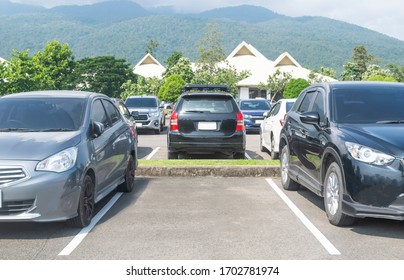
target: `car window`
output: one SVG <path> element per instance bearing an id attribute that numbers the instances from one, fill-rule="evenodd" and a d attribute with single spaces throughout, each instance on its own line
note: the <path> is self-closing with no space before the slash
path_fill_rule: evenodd
<path id="1" fill-rule="evenodd" d="M 270 116 L 274 116 L 277 115 L 280 109 L 281 103 L 276 103 L 272 109 L 270 115 Z"/>
<path id="2" fill-rule="evenodd" d="M 219 96 L 187 96 L 183 98 L 181 106 L 180 111 L 185 112 L 200 111 L 204 112 L 219 113 L 230 113 L 234 111 L 233 103 L 231 97 L 223 96 L 217 97 Z"/>
<path id="3" fill-rule="evenodd" d="M 315 97 L 316 96 L 316 92 L 314 91 L 310 91 L 306 93 L 297 111 L 300 113 L 303 113 L 309 111 L 310 105 Z"/>
<path id="4" fill-rule="evenodd" d="M 287 102 L 286 105 L 286 112 L 289 112 L 293 106 L 294 104 L 294 102 Z"/>
<path id="5" fill-rule="evenodd" d="M 0 99 L 0 129 L 21 128 L 46 131 L 57 130 L 78 130 L 82 123 L 84 111 L 85 100 L 80 98 L 25 98 L 11 99 Z"/>
<path id="6" fill-rule="evenodd" d="M 311 109 L 311 111 L 318 112 L 320 117 L 320 122 L 323 122 L 325 117 L 324 108 L 324 97 L 322 93 L 320 92 L 318 92 L 316 96 L 315 100 Z"/>
<path id="7" fill-rule="evenodd" d="M 270 106 L 266 100 L 248 100 L 244 101 L 241 101 L 240 104 L 240 109 L 243 110 L 270 110 Z"/>
<path id="8" fill-rule="evenodd" d="M 143 98 L 137 97 L 139 98 L 129 98 L 125 101 L 125 105 L 128 107 L 137 108 L 154 108 L 158 107 L 158 100 L 155 98 Z"/>
<path id="9" fill-rule="evenodd" d="M 105 128 L 107 128 L 111 126 L 109 122 L 108 118 L 103 105 L 102 104 L 100 99 L 98 99 L 94 101 L 92 105 L 91 118 L 92 121 L 95 121 L 103 124 Z"/>
<path id="10" fill-rule="evenodd" d="M 112 103 L 106 100 L 103 100 L 102 102 L 104 105 L 108 115 L 112 123 L 113 124 L 114 124 L 119 121 L 120 117 L 120 113 L 118 111 Z"/>

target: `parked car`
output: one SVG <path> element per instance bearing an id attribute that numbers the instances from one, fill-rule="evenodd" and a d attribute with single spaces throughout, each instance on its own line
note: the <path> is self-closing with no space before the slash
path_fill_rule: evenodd
<path id="1" fill-rule="evenodd" d="M 272 159 L 279 159 L 279 142 L 280 132 L 284 124 L 287 112 L 291 109 L 296 99 L 281 99 L 273 105 L 270 111 L 264 112 L 264 119 L 260 126 L 260 149 L 262 152 L 269 151 Z"/>
<path id="2" fill-rule="evenodd" d="M 264 113 L 270 110 L 271 106 L 268 100 L 262 99 L 256 98 L 258 99 L 245 99 L 239 101 L 239 106 L 242 113 L 243 113 L 246 132 L 259 132 L 261 124 L 264 118 Z"/>
<path id="3" fill-rule="evenodd" d="M 86 227 L 93 217 L 95 204 L 116 188 L 120 191 L 130 192 L 134 186 L 135 171 L 137 164 L 137 155 L 135 151 L 133 134 L 124 119 L 108 97 L 97 93 L 66 91 L 46 91 L 14 94 L 1 97 L 0 102 L 0 221 L 33 221 L 42 222 L 67 220 L 69 224 L 79 227 Z"/>
<path id="4" fill-rule="evenodd" d="M 353 224 L 355 218 L 371 217 L 404 220 L 404 109 L 404 83 L 346 82 L 336 82 L 314 85 L 302 91 L 293 107 L 289 112 L 282 130 L 280 143 L 281 157 L 281 183 L 286 190 L 296 190 L 300 184 L 318 195 L 324 197 L 325 211 L 331 224 L 340 226 Z"/>
<path id="5" fill-rule="evenodd" d="M 160 106 L 160 102 L 156 96 L 131 96 L 126 99 L 125 104 L 136 121 L 137 127 L 140 130 L 153 130 L 156 134 L 160 134 L 163 130 L 165 125 L 165 115 L 163 106 Z"/>
<path id="6" fill-rule="evenodd" d="M 177 159 L 180 154 L 204 154 L 221 153 L 231 155 L 235 158 L 244 158 L 245 154 L 246 137 L 243 120 L 243 116 L 238 107 L 236 102 L 231 94 L 223 91 L 227 90 L 227 87 L 216 85 L 188 85 L 185 91 L 179 98 L 175 108 L 171 116 L 168 132 L 168 159 Z"/>

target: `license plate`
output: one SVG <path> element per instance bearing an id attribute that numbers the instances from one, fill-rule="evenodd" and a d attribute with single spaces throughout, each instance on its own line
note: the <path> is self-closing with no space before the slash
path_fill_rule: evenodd
<path id="1" fill-rule="evenodd" d="M 198 125 L 198 130 L 215 130 L 217 129 L 216 122 L 199 122 Z"/>
<path id="2" fill-rule="evenodd" d="M 136 127 L 142 127 L 144 125 L 141 123 L 136 123 Z"/>
<path id="3" fill-rule="evenodd" d="M 255 120 L 256 125 L 257 124 L 260 124 L 264 121 L 262 120 Z"/>

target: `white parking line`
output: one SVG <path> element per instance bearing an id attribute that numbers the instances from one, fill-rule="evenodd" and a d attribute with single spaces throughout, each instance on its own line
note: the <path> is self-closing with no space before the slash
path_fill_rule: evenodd
<path id="1" fill-rule="evenodd" d="M 94 216 L 90 224 L 86 227 L 81 230 L 65 248 L 57 255 L 62 256 L 70 255 L 73 251 L 83 240 L 86 236 L 98 222 L 108 211 L 116 202 L 120 197 L 123 193 L 121 192 L 117 192 L 112 198 L 97 214 L 98 215 Z"/>
<path id="2" fill-rule="evenodd" d="M 245 157 L 249 160 L 251 160 L 252 159 L 246 151 L 245 153 Z"/>
<path id="3" fill-rule="evenodd" d="M 154 149 L 146 158 L 146 160 L 149 160 L 157 153 L 160 148 L 161 147 L 158 147 Z"/>
<path id="4" fill-rule="evenodd" d="M 300 210 L 282 191 L 274 182 L 271 178 L 265 179 L 268 183 L 293 212 L 301 221 L 306 227 L 316 238 L 328 252 L 329 254 L 334 255 L 339 255 L 341 254 L 331 242 L 313 225 L 310 221 Z"/>

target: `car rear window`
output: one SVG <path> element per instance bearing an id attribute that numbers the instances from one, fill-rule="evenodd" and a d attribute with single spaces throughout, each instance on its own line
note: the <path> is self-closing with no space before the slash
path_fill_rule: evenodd
<path id="1" fill-rule="evenodd" d="M 39 130 L 78 130 L 82 123 L 85 100 L 81 98 L 31 98 L 23 99 L 19 98 L 13 99 L 9 98 L 7 99 L 0 100 L 0 129 L 16 129 Z"/>
<path id="2" fill-rule="evenodd" d="M 125 101 L 125 105 L 128 107 L 137 108 L 153 108 L 157 107 L 157 100 L 154 98 L 129 98 Z"/>
<path id="3" fill-rule="evenodd" d="M 229 96 L 210 96 L 184 96 L 180 105 L 179 111 L 184 112 L 200 112 L 221 113 L 230 113 L 234 111 L 236 105 L 234 100 Z"/>

